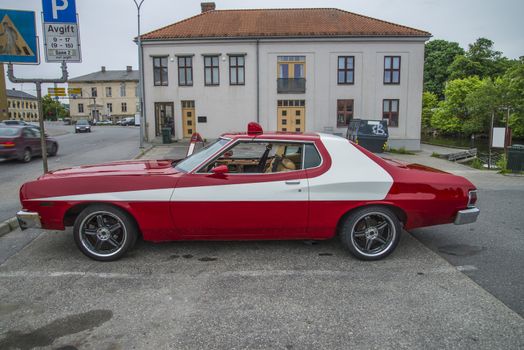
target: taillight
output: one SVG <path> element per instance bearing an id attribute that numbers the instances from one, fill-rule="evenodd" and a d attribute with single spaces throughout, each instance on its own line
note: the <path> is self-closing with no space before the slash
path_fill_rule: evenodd
<path id="1" fill-rule="evenodd" d="M 475 190 L 470 190 L 468 194 L 468 207 L 475 207 L 475 205 L 477 201 L 477 191 Z"/>
<path id="2" fill-rule="evenodd" d="M 15 143 L 12 141 L 7 141 L 3 142 L 0 142 L 0 146 L 1 144 L 2 146 L 7 148 L 8 147 L 15 147 Z"/>

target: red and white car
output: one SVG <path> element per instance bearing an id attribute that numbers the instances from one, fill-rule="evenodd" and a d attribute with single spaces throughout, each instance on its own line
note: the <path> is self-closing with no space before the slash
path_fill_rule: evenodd
<path id="1" fill-rule="evenodd" d="M 136 160 L 70 168 L 51 172 L 23 185 L 19 191 L 23 210 L 17 214 L 21 228 L 36 227 L 57 230 L 72 226 L 76 243 L 82 252 L 93 259 L 106 261 L 118 259 L 132 248 L 139 234 L 147 241 L 196 240 L 325 240 L 339 234 L 343 243 L 355 257 L 366 260 L 380 259 L 391 253 L 398 244 L 402 227 L 406 229 L 449 223 L 462 224 L 475 222 L 480 211 L 474 206 L 477 198 L 475 186 L 464 178 L 416 164 L 405 164 L 381 158 L 342 137 L 315 133 L 264 133 L 258 124 L 250 123 L 247 133 L 225 134 L 215 142 L 182 160 Z"/>

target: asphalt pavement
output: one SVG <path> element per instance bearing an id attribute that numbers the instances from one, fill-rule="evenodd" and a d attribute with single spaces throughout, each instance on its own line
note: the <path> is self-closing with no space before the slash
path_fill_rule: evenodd
<path id="1" fill-rule="evenodd" d="M 465 177 L 479 189 L 477 206 L 482 210 L 476 223 L 462 226 L 450 225 L 435 226 L 413 230 L 412 235 L 449 262 L 516 312 L 524 317 L 524 176 L 499 175 L 496 171 L 478 170 L 459 164 L 428 156 L 430 152 L 438 151 L 438 147 L 425 147 L 426 151 L 416 155 L 390 155 L 395 158 L 411 162 L 418 162 Z"/>
<path id="2" fill-rule="evenodd" d="M 57 123 L 46 123 L 46 132 L 55 138 L 59 144 L 59 150 L 57 156 L 48 158 L 48 165 L 50 170 L 54 170 L 67 167 L 127 159 L 131 159 L 138 154 L 139 127 L 103 126 L 93 126 L 91 133 L 74 134 L 74 126 Z M 32 162 L 25 164 L 15 160 L 5 161 L 0 161 L 0 222 L 13 217 L 20 208 L 18 192 L 21 185 L 25 182 L 35 179 L 43 173 L 42 162 L 41 158 L 33 158 Z"/>

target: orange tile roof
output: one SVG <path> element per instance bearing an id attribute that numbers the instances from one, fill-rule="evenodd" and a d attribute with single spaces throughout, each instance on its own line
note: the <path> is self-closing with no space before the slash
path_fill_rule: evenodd
<path id="1" fill-rule="evenodd" d="M 331 8 L 306 8 L 302 9 L 266 9 L 244 10 L 216 10 L 208 11 L 142 35 L 142 40 L 155 40 L 201 38 L 270 37 L 324 37 L 359 36 L 396 37 L 430 37 L 430 33 L 420 30 L 337 9 Z"/>

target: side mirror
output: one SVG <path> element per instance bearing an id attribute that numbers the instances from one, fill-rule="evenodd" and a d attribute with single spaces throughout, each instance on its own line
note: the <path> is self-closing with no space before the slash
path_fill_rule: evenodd
<path id="1" fill-rule="evenodd" d="M 211 172 L 216 175 L 220 175 L 228 173 L 228 169 L 227 165 L 220 165 L 211 169 Z"/>

